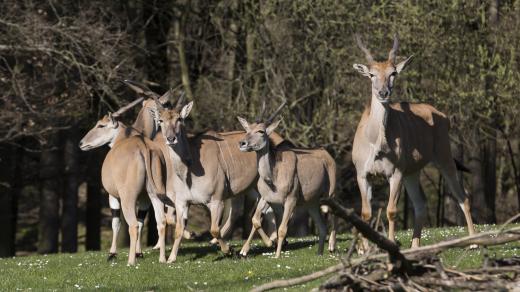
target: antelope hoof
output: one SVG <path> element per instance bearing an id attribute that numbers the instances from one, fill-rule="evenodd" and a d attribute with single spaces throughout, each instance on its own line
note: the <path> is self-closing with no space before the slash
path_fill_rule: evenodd
<path id="1" fill-rule="evenodd" d="M 136 258 L 144 258 L 144 254 L 142 253 L 136 253 Z"/>
<path id="2" fill-rule="evenodd" d="M 176 258 L 170 258 L 172 257 L 168 258 L 167 263 L 170 264 L 175 263 L 176 262 Z"/>
<path id="3" fill-rule="evenodd" d="M 156 250 L 160 249 L 160 246 L 158 242 L 152 249 L 152 250 Z"/>
<path id="4" fill-rule="evenodd" d="M 111 261 L 116 259 L 117 257 L 117 253 L 109 253 L 107 260 L 107 261 Z"/>
<path id="5" fill-rule="evenodd" d="M 165 257 L 159 259 L 159 263 L 166 263 L 167 262 Z"/>
<path id="6" fill-rule="evenodd" d="M 185 230 L 183 234 L 183 238 L 185 239 L 189 239 L 188 240 L 193 238 L 194 236 L 194 234 L 190 232 Z"/>
<path id="7" fill-rule="evenodd" d="M 469 246 L 469 249 L 472 250 L 478 249 L 480 247 L 476 244 L 473 244 Z"/>

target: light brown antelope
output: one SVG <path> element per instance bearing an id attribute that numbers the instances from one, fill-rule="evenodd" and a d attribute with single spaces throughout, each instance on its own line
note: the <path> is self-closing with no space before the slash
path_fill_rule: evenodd
<path id="1" fill-rule="evenodd" d="M 188 116 L 191 110 L 193 101 L 182 107 L 165 107 L 156 99 L 159 123 L 161 128 L 161 132 L 170 148 L 168 160 L 173 162 L 174 173 L 168 176 L 168 180 L 173 179 L 174 196 L 172 199 L 175 204 L 177 220 L 174 244 L 168 262 L 175 262 L 185 226 L 189 204 L 203 204 L 210 210 L 211 224 L 210 231 L 213 237 L 217 239 L 223 253 L 229 253 L 229 247 L 221 236 L 219 223 L 222 218 L 225 200 L 249 190 L 253 189 L 258 175 L 256 168 L 256 159 L 254 154 L 240 152 L 236 146 L 244 136 L 244 132 L 238 131 L 234 132 L 220 133 L 210 131 L 189 137 L 186 132 L 184 121 Z M 279 141 L 281 137 L 273 137 Z"/>
<path id="2" fill-rule="evenodd" d="M 161 107 L 169 102 L 169 100 L 159 95 L 148 88 L 144 85 L 131 80 L 123 80 L 129 87 L 139 95 L 149 98 L 143 102 L 143 106 L 139 113 L 134 125 L 135 128 L 142 129 L 143 134 L 157 142 L 165 157 L 169 157 L 170 146 L 166 142 L 157 121 L 158 117 L 157 103 L 153 100 L 158 100 Z M 236 213 L 238 209 L 236 205 L 235 196 L 225 201 L 229 212 L 224 223 L 220 228 L 220 236 L 225 237 L 231 233 L 232 229 L 232 224 L 240 214 Z M 259 228 L 259 233 L 266 246 L 271 247 L 273 238 L 276 236 L 276 230 L 270 228 L 272 232 L 269 237 L 262 228 Z M 274 222 L 273 214 L 270 208 L 268 207 L 262 209 L 265 219 L 269 223 Z M 173 192 L 173 179 L 168 179 L 166 189 L 169 197 L 174 197 Z M 253 187 L 247 190 L 247 195 L 260 199 L 258 192 Z M 172 173 L 173 163 L 172 159 L 167 159 L 166 163 L 167 173 Z M 240 165 L 236 165 L 234 160 L 230 160 L 230 164 L 234 167 L 238 167 L 249 162 L 253 162 L 256 170 L 256 161 L 243 161 Z M 225 136 L 230 135 L 239 135 L 245 132 L 236 132 L 220 133 Z M 278 144 L 283 139 L 276 134 L 273 134 L 273 138 Z M 222 154 L 224 159 L 230 159 L 231 156 L 227 152 Z M 183 231 L 184 238 L 189 238 L 189 232 Z M 213 238 L 211 242 L 213 244 L 219 243 L 217 239 Z M 176 108 L 180 110 L 179 103 L 182 99 L 179 99 Z M 240 175 L 240 172 L 235 171 L 234 176 Z M 259 202 L 257 206 L 263 207 L 263 203 Z M 224 147 L 222 150 L 228 151 Z M 273 224 L 269 224 L 268 229 Z"/>
<path id="3" fill-rule="evenodd" d="M 239 150 L 245 152 L 256 152 L 259 177 L 257 187 L 263 199 L 270 204 L 275 212 L 278 230 L 278 239 L 276 257 L 280 257 L 283 243 L 286 236 L 288 223 L 297 205 L 307 208 L 319 231 L 319 240 L 318 255 L 323 253 L 327 229 L 320 212 L 320 195 L 334 196 L 336 177 L 336 164 L 327 151 L 321 148 L 313 149 L 295 148 L 287 143 L 283 143 L 275 147 L 271 145 L 271 140 L 269 136 L 279 124 L 280 120 L 273 123 L 273 120 L 285 105 L 285 100 L 272 116 L 266 120 L 250 124 L 243 118 L 237 117 L 241 124 L 247 132 L 246 136 L 240 141 Z M 335 247 L 335 223 L 330 237 L 329 248 L 332 252 Z"/>
<path id="4" fill-rule="evenodd" d="M 110 137 L 114 134 L 111 127 L 107 116 L 98 121 L 91 131 L 92 132 L 88 138 L 86 137 L 79 144 L 80 148 L 85 151 L 93 149 L 104 145 L 110 143 L 110 142 L 103 143 L 103 141 L 111 141 Z M 120 218 L 120 203 L 118 199 L 109 195 L 109 205 L 111 209 L 112 219 L 112 241 L 110 250 L 108 260 L 114 259 L 117 255 L 117 238 L 120 228 L 121 223 Z M 142 229 L 144 218 L 149 207 L 149 201 L 139 201 L 138 215 L 137 216 L 139 223 L 139 227 L 136 254 L 137 257 L 142 257 L 140 240 L 141 238 Z M 116 118 L 118 117 L 129 109 L 141 102 L 144 98 L 140 98 L 121 108 L 115 113 L 111 114 L 112 118 Z M 129 137 L 140 133 L 136 131 L 129 131 L 125 137 Z"/>
<path id="5" fill-rule="evenodd" d="M 159 148 L 150 140 L 131 127 L 126 127 L 123 123 L 116 120 L 113 115 L 108 114 L 99 121 L 94 128 L 90 130 L 80 142 L 80 148 L 86 151 L 107 144 L 112 148 L 108 153 L 102 167 L 102 184 L 110 196 L 110 204 L 112 209 L 117 209 L 120 200 L 123 210 L 123 214 L 129 226 L 130 239 L 131 239 L 128 264 L 135 264 L 136 252 L 140 252 L 140 247 L 138 243 L 139 235 L 139 222 L 136 216 L 135 208 L 138 201 L 149 205 L 150 199 L 154 206 L 157 222 L 164 221 L 164 206 L 160 200 L 160 196 L 165 196 L 165 182 L 166 174 L 164 169 L 164 158 Z M 159 243 L 162 243 L 160 261 L 165 262 L 164 230 L 159 230 Z M 115 253 L 114 234 L 111 253 Z M 119 226 L 115 226 L 114 231 L 118 231 Z M 118 223 L 113 221 L 113 226 Z"/>
<path id="6" fill-rule="evenodd" d="M 449 134 L 450 123 L 446 115 L 439 111 L 429 104 L 404 102 L 392 103 L 390 98 L 396 77 L 406 66 L 411 61 L 412 56 L 398 63 L 396 59 L 399 43 L 395 34 L 393 46 L 389 53 L 387 60 L 380 62 L 375 61 L 370 52 L 363 44 L 360 38 L 356 36 L 357 44 L 364 53 L 367 61 L 367 65 L 353 64 L 354 69 L 371 80 L 372 95 L 370 104 L 365 108 L 357 128 L 354 139 L 352 157 L 357 173 L 357 181 L 360 189 L 362 201 L 362 218 L 367 221 L 371 218 L 371 208 L 372 186 L 366 178 L 370 175 L 382 175 L 387 178 L 390 186 L 390 192 L 387 213 L 389 224 L 388 235 L 391 240 L 395 240 L 395 222 L 399 195 L 402 181 L 413 203 L 414 211 L 414 225 L 412 247 L 419 247 L 421 231 L 427 215 L 426 198 L 420 186 L 420 171 L 427 163 L 432 162 L 438 167 L 448 186 L 458 202 L 465 216 L 470 236 L 475 233 L 472 221 L 468 196 L 457 179 L 456 170 L 456 164 L 451 154 Z"/>

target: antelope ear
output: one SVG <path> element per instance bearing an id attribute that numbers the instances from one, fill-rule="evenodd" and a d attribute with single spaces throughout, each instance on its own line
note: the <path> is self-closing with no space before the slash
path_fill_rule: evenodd
<path id="1" fill-rule="evenodd" d="M 269 135 L 275 130 L 281 121 L 281 119 L 278 120 L 272 123 L 268 126 L 266 130 L 266 134 Z"/>
<path id="2" fill-rule="evenodd" d="M 414 55 L 412 55 L 406 59 L 398 64 L 396 65 L 396 69 L 397 73 L 399 73 L 409 64 L 412 59 L 413 59 Z"/>
<path id="3" fill-rule="evenodd" d="M 193 105 L 193 101 L 191 101 L 183 107 L 181 113 L 181 118 L 185 119 L 189 114 L 191 110 Z"/>
<path id="4" fill-rule="evenodd" d="M 354 64 L 353 67 L 354 69 L 364 76 L 370 77 L 368 76 L 370 76 L 369 72 L 369 68 L 365 65 L 361 64 Z"/>
<path id="5" fill-rule="evenodd" d="M 108 112 L 108 118 L 110 122 L 110 126 L 115 127 L 117 126 L 117 122 L 112 113 L 110 112 Z"/>
<path id="6" fill-rule="evenodd" d="M 237 116 L 238 121 L 239 121 L 242 126 L 246 131 L 246 132 L 250 132 L 250 128 L 248 123 L 244 118 Z"/>

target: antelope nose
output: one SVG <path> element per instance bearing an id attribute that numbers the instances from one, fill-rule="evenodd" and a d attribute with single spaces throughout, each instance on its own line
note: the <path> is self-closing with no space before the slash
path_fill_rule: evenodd
<path id="1" fill-rule="evenodd" d="M 239 142 L 239 145 L 241 148 L 247 146 L 247 142 L 243 140 Z"/>
<path id="2" fill-rule="evenodd" d="M 388 92 L 389 91 L 384 90 L 380 90 L 382 91 L 379 91 L 379 96 L 382 97 L 386 97 Z"/>
<path id="3" fill-rule="evenodd" d="M 78 145 L 80 148 L 83 146 L 83 141 L 80 141 Z"/>
<path id="4" fill-rule="evenodd" d="M 168 142 L 174 142 L 175 138 L 174 136 L 171 136 L 167 137 Z"/>

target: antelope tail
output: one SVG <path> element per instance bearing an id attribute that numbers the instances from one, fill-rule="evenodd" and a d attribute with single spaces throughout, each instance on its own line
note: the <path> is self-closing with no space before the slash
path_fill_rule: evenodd
<path id="1" fill-rule="evenodd" d="M 456 169 L 463 172 L 467 172 L 469 173 L 471 172 L 469 168 L 468 168 L 461 162 L 456 159 L 453 159 L 455 163 Z"/>
<path id="2" fill-rule="evenodd" d="M 166 193 L 163 175 L 162 163 L 160 158 L 153 150 L 149 150 L 146 146 L 141 152 L 143 156 L 145 164 L 147 183 L 148 188 L 156 195 L 162 200 L 166 197 Z"/>
<path id="3" fill-rule="evenodd" d="M 329 180 L 329 191 L 328 196 L 330 197 L 334 197 L 335 195 L 336 181 L 336 165 L 335 160 L 331 157 L 329 153 L 325 151 L 326 155 L 325 160 L 325 166 L 328 174 Z"/>

